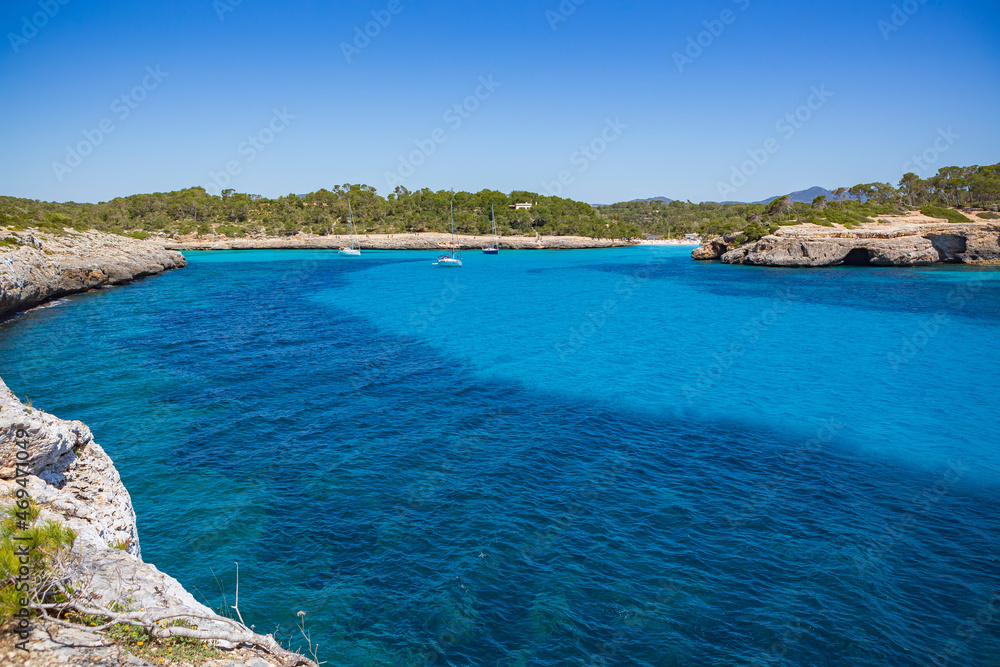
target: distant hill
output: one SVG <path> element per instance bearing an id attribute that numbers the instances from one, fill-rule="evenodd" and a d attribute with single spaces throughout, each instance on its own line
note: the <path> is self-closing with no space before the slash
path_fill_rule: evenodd
<path id="1" fill-rule="evenodd" d="M 793 203 L 799 202 L 806 203 L 811 203 L 817 197 L 823 195 L 828 198 L 832 198 L 832 192 L 819 186 L 815 186 L 805 190 L 794 192 L 789 194 Z M 784 195 L 779 195 L 767 199 L 751 203 L 762 204 L 768 204 Z"/>
<path id="2" fill-rule="evenodd" d="M 789 193 L 793 203 L 797 202 L 810 203 L 818 196 L 823 195 L 830 199 L 833 197 L 832 192 L 827 189 L 817 186 L 805 190 Z M 722 204 L 768 204 L 778 198 L 786 195 L 779 195 L 759 201 L 751 202 L 730 201 L 716 202 Z M 636 202 L 657 202 L 668 203 L 674 201 L 664 196 L 650 198 L 630 200 L 629 203 Z"/>
<path id="3" fill-rule="evenodd" d="M 644 202 L 656 202 L 669 203 L 673 200 L 663 196 L 659 196 L 651 198 L 644 199 L 640 199 L 630 200 L 630 204 L 632 202 L 646 201 Z"/>

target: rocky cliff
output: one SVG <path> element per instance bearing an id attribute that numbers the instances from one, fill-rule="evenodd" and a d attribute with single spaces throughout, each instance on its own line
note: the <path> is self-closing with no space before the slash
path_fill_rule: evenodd
<path id="1" fill-rule="evenodd" d="M 182 618 L 187 624 L 183 631 L 221 649 L 206 665 L 214 667 L 266 667 L 270 665 L 310 665 L 314 664 L 281 648 L 271 637 L 257 635 L 241 623 L 222 617 L 194 599 L 177 581 L 142 559 L 135 512 L 131 499 L 110 457 L 95 441 L 89 427 L 78 421 L 65 421 L 20 402 L 0 378 L 0 511 L 10 507 L 19 488 L 26 492 L 40 509 L 39 521 L 55 521 L 72 529 L 77 535 L 70 553 L 60 565 L 60 576 L 71 585 L 82 605 L 120 611 L 134 622 L 157 631 L 178 631 L 168 623 Z M 59 296 L 110 284 L 119 284 L 186 264 L 182 256 L 151 243 L 94 233 L 61 236 L 0 230 L 0 239 L 16 237 L 0 246 L 0 314 L 7 314 Z M 73 625 L 51 614 L 35 620 L 27 651 L 15 647 L 17 634 L 0 632 L 0 664 L 51 667 L 64 665 L 149 666 L 165 661 L 139 658 L 109 636 L 79 624 Z"/>
<path id="2" fill-rule="evenodd" d="M 737 246 L 739 235 L 735 234 L 715 238 L 693 251 L 692 258 L 698 260 L 720 260 L 724 263 L 782 267 L 825 267 L 842 265 L 917 266 L 941 263 L 968 264 L 1000 264 L 1000 225 L 993 223 L 956 224 L 932 220 L 903 220 L 869 224 L 853 230 L 806 225 L 779 228 L 775 234 L 766 236 L 755 242 Z"/>
<path id="3" fill-rule="evenodd" d="M 10 231 L 0 227 L 0 317 L 40 304 L 48 300 L 105 286 L 122 284 L 171 269 L 186 266 L 186 261 L 181 253 L 165 249 L 162 244 L 95 232 L 68 232 L 59 235 L 36 231 Z"/>
<path id="4" fill-rule="evenodd" d="M 97 605 L 132 611 L 154 623 L 156 618 L 190 618 L 199 631 L 243 638 L 245 642 L 222 642 L 237 658 L 216 660 L 213 665 L 259 667 L 291 663 L 272 638 L 257 636 L 196 601 L 177 581 L 141 559 L 135 514 L 130 497 L 108 455 L 94 440 L 89 428 L 79 421 L 65 421 L 21 403 L 0 379 L 0 506 L 9 505 L 11 496 L 20 487 L 15 484 L 17 449 L 26 450 L 22 443 L 27 440 L 28 459 L 21 457 L 21 467 L 29 469 L 26 491 L 41 508 L 40 521 L 52 520 L 65 524 L 78 534 L 64 573 L 88 601 Z M 27 653 L 8 644 L 0 647 L 0 664 L 46 666 L 72 664 L 145 666 L 155 664 L 132 656 L 102 634 L 81 627 L 69 628 L 40 618 L 29 641 Z M 242 643 L 259 647 L 269 647 L 270 651 L 237 648 Z"/>

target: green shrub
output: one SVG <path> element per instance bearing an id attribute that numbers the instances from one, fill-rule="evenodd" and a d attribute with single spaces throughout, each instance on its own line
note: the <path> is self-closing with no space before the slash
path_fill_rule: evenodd
<path id="1" fill-rule="evenodd" d="M 59 234 L 63 233 L 66 228 L 81 230 L 86 229 L 87 225 L 75 220 L 69 215 L 58 212 L 51 212 L 44 215 L 28 221 L 29 226 Z"/>
<path id="2" fill-rule="evenodd" d="M 832 227 L 834 224 L 819 216 L 824 214 L 822 211 L 811 213 L 797 220 L 795 224 L 813 224 L 828 227 Z"/>
<path id="3" fill-rule="evenodd" d="M 232 238 L 237 238 L 245 235 L 245 231 L 240 227 L 233 225 L 221 225 L 216 229 L 216 233 Z"/>
<path id="4" fill-rule="evenodd" d="M 0 247 L 8 247 L 15 248 L 20 247 L 24 244 L 16 237 L 7 237 L 0 239 Z"/>
<path id="5" fill-rule="evenodd" d="M 15 493 L 10 500 L 14 505 L 0 509 L 0 614 L 0 628 L 7 626 L 23 608 L 25 600 L 32 604 L 66 602 L 66 596 L 61 593 L 42 594 L 61 578 L 61 573 L 55 570 L 55 563 L 60 556 L 70 550 L 76 538 L 75 532 L 54 520 L 38 524 L 40 509 L 29 497 L 17 498 Z M 133 655 L 158 663 L 201 663 L 221 655 L 219 650 L 198 639 L 182 637 L 155 638 L 151 629 L 120 622 L 107 630 L 108 638 Z M 113 620 L 102 615 L 82 614 L 71 610 L 62 615 L 63 620 L 84 626 L 101 626 Z M 26 548 L 28 555 L 28 592 L 18 591 L 15 586 L 25 564 L 20 561 Z M 160 621 L 161 627 L 180 626 L 195 628 L 189 623 L 179 619 L 170 622 Z M 111 600 L 107 608 L 119 613 L 128 611 L 127 606 Z M 113 546 L 117 549 L 125 549 L 129 545 L 127 539 Z M 68 595 L 75 596 L 79 593 L 63 582 Z"/>
<path id="6" fill-rule="evenodd" d="M 868 220 L 864 215 L 853 210 L 847 209 L 842 209 L 828 208 L 822 212 L 823 217 L 832 225 L 839 224 L 849 229 L 855 228 L 864 222 Z"/>
<path id="7" fill-rule="evenodd" d="M 958 223 L 967 223 L 973 221 L 958 211 L 944 207 L 927 205 L 920 209 L 921 213 L 930 217 L 947 219 L 949 222 Z"/>
<path id="8" fill-rule="evenodd" d="M 19 498 L 14 497 L 13 504 L 3 509 L 3 518 L 0 522 L 0 627 L 7 625 L 22 607 L 23 599 L 34 602 L 52 601 L 56 596 L 48 595 L 46 600 L 40 600 L 35 597 L 49 587 L 57 575 L 53 569 L 54 558 L 71 548 L 76 538 L 76 533 L 58 522 L 50 520 L 38 525 L 39 509 L 29 497 Z M 28 555 L 28 592 L 20 592 L 15 590 L 25 547 Z"/>
<path id="9" fill-rule="evenodd" d="M 985 219 L 989 220 L 1000 219 L 1000 215 L 990 212 L 982 212 L 975 214 L 981 219 Z"/>
<path id="10" fill-rule="evenodd" d="M 746 243 L 753 243 L 761 239 L 769 233 L 768 229 L 756 223 L 751 223 L 743 230 L 743 234 Z"/>
<path id="11" fill-rule="evenodd" d="M 755 222 L 751 222 L 736 236 L 732 243 L 732 247 L 737 247 L 747 244 L 756 242 L 765 236 L 775 233 L 779 228 L 779 224 L 774 223 L 767 227 Z"/>

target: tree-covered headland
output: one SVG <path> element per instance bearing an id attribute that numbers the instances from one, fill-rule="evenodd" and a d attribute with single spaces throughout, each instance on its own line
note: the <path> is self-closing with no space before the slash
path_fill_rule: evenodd
<path id="1" fill-rule="evenodd" d="M 781 197 L 766 204 L 733 204 L 649 201 L 625 202 L 599 208 L 600 215 L 614 221 L 636 226 L 645 234 L 673 237 L 696 233 L 703 238 L 742 231 L 748 240 L 755 240 L 779 226 L 811 223 L 825 226 L 842 225 L 851 229 L 864 222 L 876 222 L 880 216 L 899 215 L 918 209 L 931 216 L 960 222 L 969 220 L 954 208 L 996 212 L 1000 203 L 1000 164 L 991 166 L 949 167 L 940 169 L 936 175 L 923 180 L 913 173 L 906 173 L 896 186 L 886 183 L 870 183 L 838 188 L 832 191 L 832 197 L 819 197 L 810 203 L 792 202 L 789 197 Z"/>
<path id="2" fill-rule="evenodd" d="M 830 198 L 821 196 L 808 203 L 791 201 L 786 195 L 765 204 L 734 204 L 649 201 L 637 201 L 598 206 L 526 191 L 502 192 L 487 189 L 476 193 L 422 190 L 412 192 L 400 186 L 385 199 L 371 186 L 346 184 L 300 196 L 292 194 L 274 199 L 225 189 L 218 197 L 199 187 L 173 192 L 134 195 L 96 204 L 44 202 L 0 196 L 0 226 L 14 229 L 41 228 L 59 232 L 64 228 L 96 230 L 145 238 L 149 236 L 223 235 L 228 237 L 289 236 L 302 232 L 318 235 L 349 234 L 348 203 L 349 198 L 360 233 L 448 232 L 450 203 L 454 201 L 456 231 L 461 234 L 489 234 L 491 206 L 495 211 L 498 227 L 502 235 L 574 235 L 595 238 L 637 238 L 647 234 L 673 238 L 698 233 L 704 238 L 740 231 L 746 240 L 755 240 L 780 226 L 808 223 L 849 227 L 918 209 L 929 215 L 959 222 L 967 220 L 960 209 L 996 212 L 1000 206 L 1000 164 L 991 166 L 947 167 L 925 180 L 910 172 L 897 183 L 870 183 L 834 189 Z M 532 208 L 512 209 L 513 203 L 533 203 Z"/>
<path id="3" fill-rule="evenodd" d="M 401 187 L 384 199 L 371 186 L 346 184 L 300 196 L 293 194 L 273 199 L 226 189 L 217 197 L 198 187 L 174 192 L 134 195 L 96 204 L 51 203 L 0 196 L 0 225 L 11 228 L 88 229 L 143 237 L 156 234 L 170 236 L 218 234 L 230 237 L 265 236 L 291 236 L 300 232 L 322 235 L 349 233 L 349 201 L 359 233 L 389 234 L 415 232 L 450 232 L 450 203 L 454 201 L 455 229 L 460 234 L 490 234 L 492 206 L 499 230 L 503 235 L 577 235 L 595 238 L 635 238 L 641 231 L 633 225 L 604 217 L 590 204 L 523 191 L 508 194 L 488 189 L 477 193 L 422 190 L 411 192 Z M 509 208 L 515 203 L 532 203 L 532 208 Z"/>

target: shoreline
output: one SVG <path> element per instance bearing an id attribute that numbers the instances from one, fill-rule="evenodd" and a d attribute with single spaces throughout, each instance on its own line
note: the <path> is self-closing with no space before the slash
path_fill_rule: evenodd
<path id="1" fill-rule="evenodd" d="M 912 267 L 942 264 L 991 266 L 1000 264 L 1000 225 L 993 221 L 955 222 L 927 217 L 921 214 L 910 214 L 903 216 L 884 216 L 880 222 L 862 224 L 852 230 L 839 225 L 828 227 L 806 224 L 781 227 L 756 241 L 739 245 L 739 232 L 709 239 L 692 252 L 692 259 L 704 261 L 716 260 L 728 264 L 792 268 L 817 268 L 847 265 L 852 266 Z"/>
<path id="2" fill-rule="evenodd" d="M 15 491 L 34 501 L 40 512 L 38 521 L 53 521 L 77 534 L 66 554 L 60 557 L 57 574 L 75 585 L 74 608 L 108 618 L 110 613 L 134 620 L 158 637 L 179 636 L 180 630 L 168 630 L 167 622 L 186 618 L 191 634 L 217 650 L 211 664 L 225 667 L 296 664 L 315 667 L 314 663 L 280 646 L 271 635 L 259 635 L 241 622 L 221 616 L 194 598 L 177 580 L 142 559 L 137 519 L 131 498 L 113 462 L 83 422 L 65 420 L 22 403 L 0 377 L 0 495 L 13 501 Z M 54 302 L 65 296 L 111 285 L 120 285 L 187 265 L 182 255 L 154 242 L 92 232 L 53 233 L 0 229 L 0 238 L 16 237 L 21 245 L 0 246 L 0 321 L 20 311 Z M 33 616 L 15 651 L 18 632 L 0 634 L 0 650 L 13 666 L 48 667 L 69 664 L 116 665 L 125 664 L 153 667 L 153 663 L 138 656 L 121 643 L 87 625 L 51 619 L 51 612 Z M 21 602 L 22 608 L 37 611 L 36 602 Z"/>
<path id="3" fill-rule="evenodd" d="M 165 249 L 162 244 L 93 231 L 56 234 L 37 230 L 15 231 L 0 228 L 0 238 L 15 238 L 18 245 L 0 247 L 0 320 L 22 311 L 68 296 L 111 285 L 122 285 L 170 270 L 186 266 L 187 262 L 181 253 Z"/>
<path id="4" fill-rule="evenodd" d="M 190 237 L 172 240 L 166 238 L 158 240 L 167 250 L 182 251 L 242 250 L 257 249 L 324 249 L 337 250 L 349 244 L 351 237 L 347 235 L 320 236 L 304 234 L 288 237 Z M 611 248 L 631 247 L 640 243 L 633 240 L 613 239 L 598 239 L 574 236 L 549 236 L 529 237 L 510 236 L 500 238 L 500 250 L 555 250 Z M 354 242 L 363 250 L 428 250 L 443 251 L 452 249 L 452 235 L 445 233 L 425 232 L 419 233 L 357 235 Z M 492 242 L 492 237 L 488 235 L 455 235 L 454 249 L 465 251 L 479 250 Z"/>

